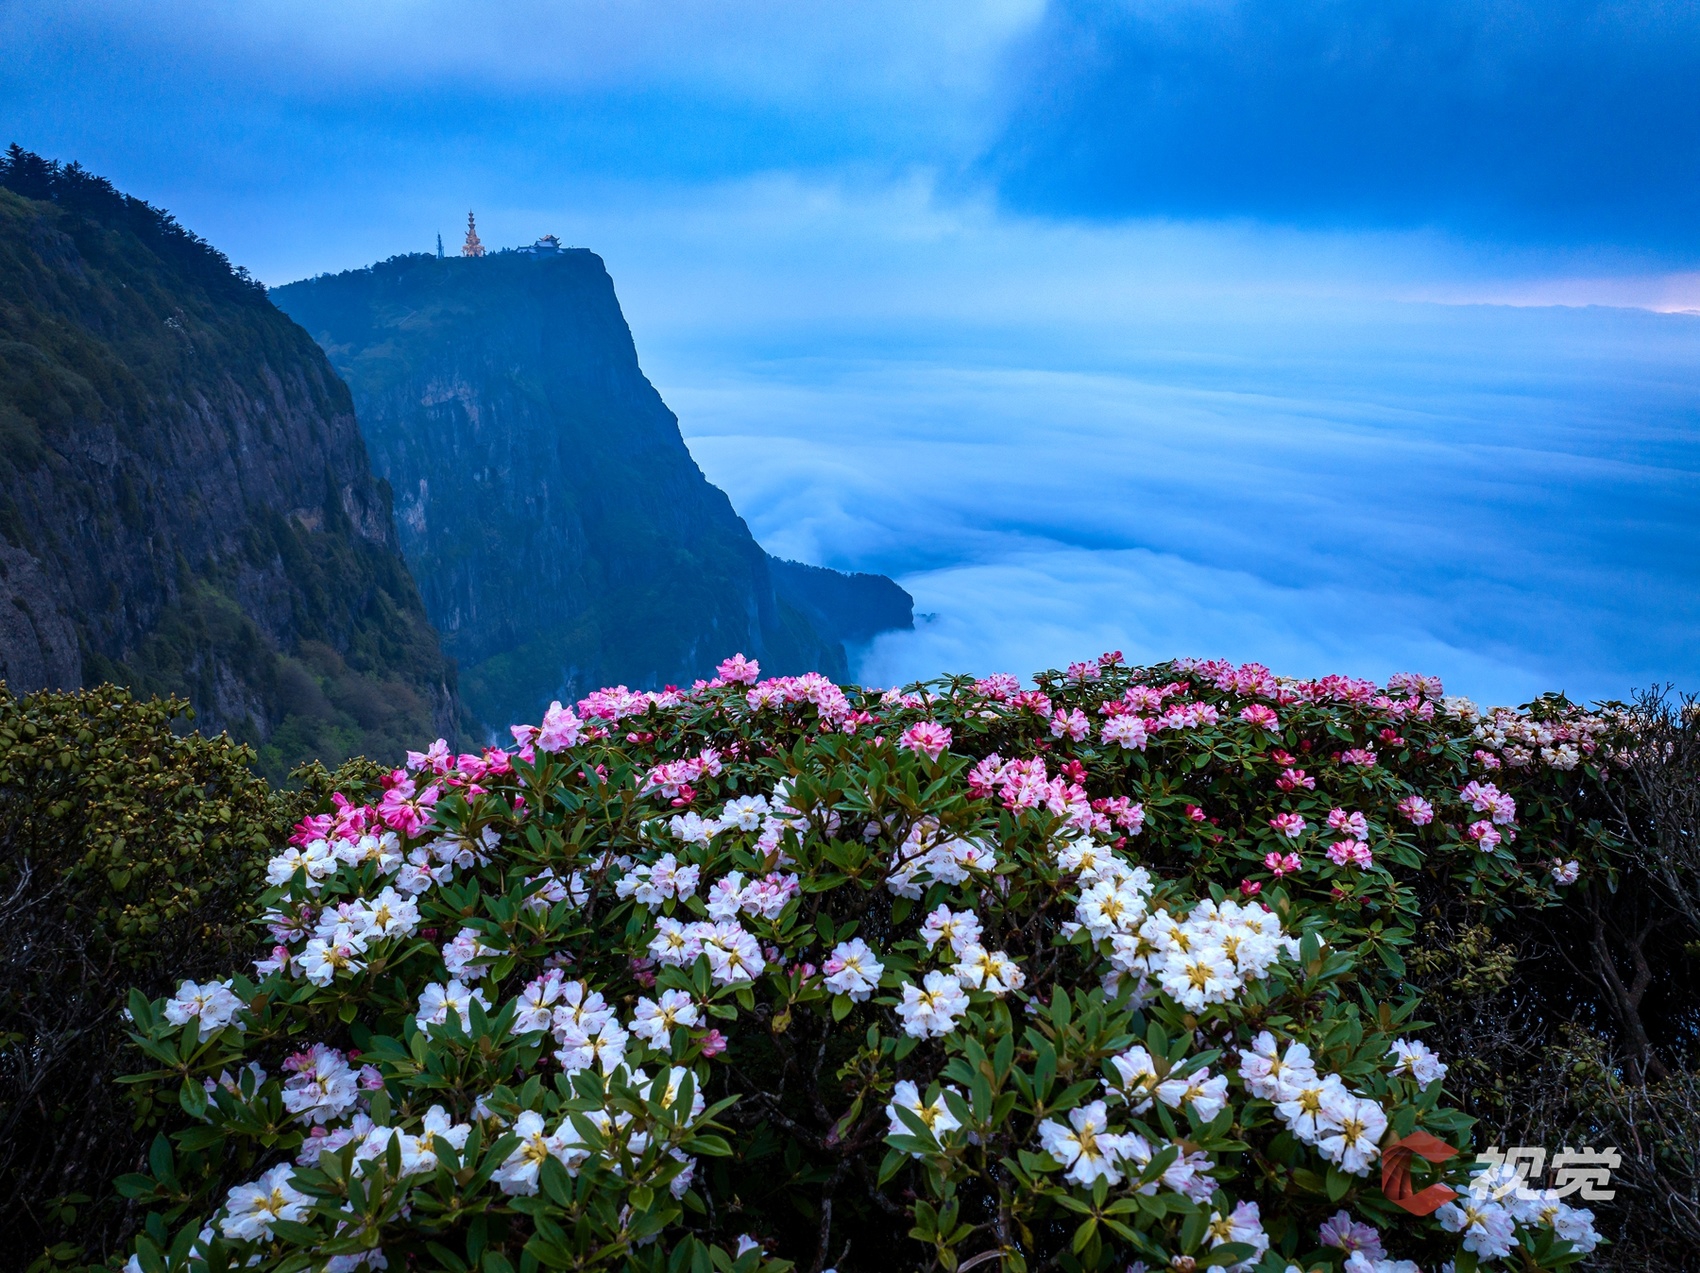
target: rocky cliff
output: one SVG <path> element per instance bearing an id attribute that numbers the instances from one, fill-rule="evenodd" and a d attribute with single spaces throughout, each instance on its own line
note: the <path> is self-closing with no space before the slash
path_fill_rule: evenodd
<path id="1" fill-rule="evenodd" d="M 374 465 L 394 488 L 401 543 L 432 618 L 459 664 L 467 704 L 492 728 L 535 716 L 547 701 L 618 681 L 638 688 L 690 682 L 735 650 L 759 659 L 769 675 L 816 669 L 843 679 L 848 673 L 845 645 L 912 622 L 910 597 L 889 580 L 772 562 L 719 489 L 707 482 L 682 441 L 676 418 L 644 375 L 604 262 L 588 250 L 541 254 L 503 253 L 481 258 L 399 257 L 365 269 L 274 288 L 272 299 L 316 337 L 349 385 Z"/>
<path id="2" fill-rule="evenodd" d="M 203 731 L 226 730 L 261 747 L 262 767 L 275 776 L 307 756 L 398 755 L 404 743 L 457 730 L 455 683 L 398 548 L 387 489 L 371 472 L 348 393 L 310 337 L 273 306 L 262 289 L 166 215 L 74 167 L 60 168 L 14 147 L 0 163 L 0 676 L 16 691 L 117 680 L 145 693 L 181 693 L 192 699 Z"/>

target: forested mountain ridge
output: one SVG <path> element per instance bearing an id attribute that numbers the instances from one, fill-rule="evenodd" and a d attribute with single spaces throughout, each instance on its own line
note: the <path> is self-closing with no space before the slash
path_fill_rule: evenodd
<path id="1" fill-rule="evenodd" d="M 260 747 L 262 767 L 274 776 L 304 757 L 392 756 L 427 733 L 458 736 L 454 667 L 444 658 L 397 545 L 388 491 L 371 471 L 348 393 L 312 340 L 269 301 L 264 289 L 165 214 L 75 167 L 51 164 L 14 146 L 0 164 L 0 676 L 16 691 L 117 681 L 144 693 L 180 693 L 194 702 L 203 732 L 227 731 Z"/>
<path id="2" fill-rule="evenodd" d="M 458 661 L 468 706 L 491 728 L 535 717 L 551 698 L 570 699 L 607 683 L 654 688 L 706 677 L 724 656 L 741 649 L 772 675 L 817 670 L 843 680 L 849 673 L 846 646 L 912 623 L 912 600 L 890 579 L 773 562 L 720 490 L 707 481 L 684 444 L 676 419 L 639 367 L 636 349 L 602 260 L 586 249 L 445 259 L 414 254 L 273 289 L 272 299 L 318 339 L 350 388 L 375 468 L 394 486 L 400 542 L 446 648 Z"/>

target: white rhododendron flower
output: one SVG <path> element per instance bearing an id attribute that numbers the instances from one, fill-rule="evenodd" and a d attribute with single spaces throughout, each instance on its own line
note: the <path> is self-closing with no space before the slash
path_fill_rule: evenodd
<path id="1" fill-rule="evenodd" d="M 1145 899 L 1136 888 L 1112 879 L 1099 878 L 1092 881 L 1082 890 L 1076 913 L 1077 919 L 1097 941 L 1119 932 L 1124 933 L 1137 929 L 1146 917 Z"/>
<path id="2" fill-rule="evenodd" d="M 1180 1078 L 1172 1077 L 1157 1084 L 1155 1094 L 1165 1105 L 1175 1109 L 1191 1109 L 1202 1122 L 1209 1122 L 1227 1106 L 1227 1077 L 1220 1075 L 1212 1076 L 1207 1066 Z"/>
<path id="3" fill-rule="evenodd" d="M 709 958 L 711 975 L 716 984 L 731 985 L 749 981 L 760 975 L 766 966 L 760 945 L 753 936 L 734 921 L 723 921 L 698 927 L 702 953 Z"/>
<path id="4" fill-rule="evenodd" d="M 833 993 L 846 995 L 854 1002 L 865 1002 L 878 987 L 885 968 L 863 939 L 857 937 L 836 946 L 823 966 L 826 988 Z"/>
<path id="5" fill-rule="evenodd" d="M 293 1055 L 285 1060 L 283 1067 L 292 1076 L 284 1082 L 282 1097 L 284 1108 L 302 1121 L 313 1124 L 322 1124 L 335 1120 L 353 1107 L 358 1097 L 358 1078 L 341 1052 L 322 1044 L 315 1044 L 304 1052 Z"/>
<path id="6" fill-rule="evenodd" d="M 1290 1043 L 1284 1054 L 1280 1053 L 1275 1037 L 1265 1029 L 1254 1038 L 1252 1048 L 1240 1050 L 1240 1076 L 1246 1087 L 1254 1096 L 1271 1101 L 1280 1099 L 1282 1091 L 1295 1091 L 1315 1083 L 1317 1077 L 1308 1046 L 1301 1043 Z"/>
<path id="7" fill-rule="evenodd" d="M 435 983 L 427 986 L 421 995 L 415 1020 L 421 1030 L 447 1022 L 451 1013 L 457 1018 L 463 1030 L 471 1029 L 471 1005 L 475 1001 L 488 1011 L 489 1003 L 481 988 L 469 988 L 458 979 L 453 979 L 446 983 Z"/>
<path id="8" fill-rule="evenodd" d="M 622 898 L 633 897 L 642 907 L 657 908 L 670 899 L 687 899 L 695 895 L 700 879 L 700 867 L 693 865 L 681 865 L 672 853 L 665 853 L 651 865 L 633 865 L 616 883 L 616 895 Z"/>
<path id="9" fill-rule="evenodd" d="M 972 911 L 954 912 L 942 904 L 926 916 L 921 929 L 921 937 L 930 949 L 943 940 L 954 954 L 960 956 L 965 949 L 979 942 L 982 930 L 981 922 Z"/>
<path id="10" fill-rule="evenodd" d="M 937 1037 L 949 1033 L 954 1027 L 958 1018 L 967 1011 L 970 1002 L 955 978 L 937 970 L 926 973 L 921 987 L 907 982 L 902 989 L 902 1002 L 896 1007 L 906 1033 L 917 1038 Z"/>
<path id="11" fill-rule="evenodd" d="M 173 1025 L 182 1026 L 193 1020 L 198 1023 L 198 1038 L 203 1041 L 235 1021 L 236 1014 L 246 1006 L 233 992 L 233 981 L 199 983 L 184 981 L 164 1009 L 165 1018 Z M 236 1021 L 237 1029 L 243 1027 Z"/>
<path id="12" fill-rule="evenodd" d="M 555 1005 L 561 1000 L 564 978 L 559 969 L 550 969 L 526 985 L 519 997 L 519 1007 L 512 1026 L 512 1033 L 517 1034 L 550 1029 L 553 1021 Z"/>
<path id="13" fill-rule="evenodd" d="M 433 1105 L 425 1114 L 420 1132 L 416 1135 L 402 1135 L 402 1172 L 407 1176 L 434 1172 L 438 1165 L 438 1153 L 450 1149 L 458 1152 L 464 1148 L 471 1131 L 470 1124 L 454 1122 L 442 1105 Z"/>
<path id="14" fill-rule="evenodd" d="M 1228 1243 L 1243 1243 L 1251 1246 L 1254 1252 L 1245 1259 L 1223 1266 L 1232 1273 L 1243 1273 L 1257 1264 L 1271 1243 L 1262 1226 L 1258 1203 L 1241 1202 L 1225 1214 L 1219 1211 L 1212 1211 L 1206 1230 L 1212 1249 Z"/>
<path id="15" fill-rule="evenodd" d="M 901 1109 L 911 1112 L 935 1138 L 940 1138 L 945 1133 L 960 1127 L 960 1122 L 950 1112 L 942 1092 L 930 1103 L 923 1102 L 917 1086 L 912 1080 L 901 1080 L 895 1086 L 892 1099 L 886 1107 L 890 1135 L 914 1135 L 913 1130 L 897 1112 Z M 919 1157 L 920 1153 L 912 1151 L 912 1156 Z"/>
<path id="16" fill-rule="evenodd" d="M 1066 1177 L 1079 1185 L 1090 1187 L 1095 1180 L 1102 1179 L 1113 1186 L 1123 1179 L 1120 1166 L 1128 1152 L 1129 1146 L 1123 1136 L 1109 1132 L 1105 1102 L 1099 1100 L 1070 1111 L 1067 1123 L 1046 1119 L 1039 1127 L 1040 1146 L 1064 1168 Z"/>
<path id="17" fill-rule="evenodd" d="M 966 946 L 960 953 L 960 958 L 950 971 L 964 988 L 983 991 L 999 996 L 1022 988 L 1026 983 L 1025 975 L 1014 961 L 1003 951 L 989 951 L 977 944 Z"/>
<path id="18" fill-rule="evenodd" d="M 1324 1157 L 1340 1166 L 1341 1170 L 1354 1175 L 1368 1175 L 1371 1163 L 1380 1155 L 1379 1143 L 1389 1123 L 1379 1103 L 1367 1098 L 1337 1092 L 1329 1094 L 1333 1104 L 1331 1114 L 1333 1123 L 1319 1139 L 1318 1147 Z"/>
<path id="19" fill-rule="evenodd" d="M 768 801 L 762 795 L 739 797 L 727 803 L 718 821 L 723 828 L 748 832 L 760 830 L 769 811 Z"/>
<path id="20" fill-rule="evenodd" d="M 293 1188 L 291 1165 L 281 1164 L 263 1174 L 257 1181 L 230 1189 L 226 1198 L 219 1228 L 226 1239 L 243 1242 L 261 1240 L 270 1236 L 272 1226 L 279 1221 L 300 1221 L 306 1217 L 312 1206 L 312 1197 Z"/>
<path id="21" fill-rule="evenodd" d="M 461 979 L 469 972 L 477 972 L 497 958 L 500 953 L 485 942 L 485 934 L 477 928 L 466 926 L 461 928 L 455 937 L 442 948 L 442 956 L 450 978 Z"/>
<path id="22" fill-rule="evenodd" d="M 666 990 L 656 999 L 640 998 L 634 1010 L 631 1032 L 654 1048 L 666 1050 L 670 1047 L 671 1032 L 678 1026 L 694 1026 L 701 1020 L 700 1011 L 689 994 L 678 990 Z"/>
<path id="23" fill-rule="evenodd" d="M 1515 1223 L 1509 1211 L 1498 1203 L 1480 1199 L 1471 1194 L 1463 1194 L 1458 1201 L 1445 1203 L 1433 1214 L 1447 1232 L 1461 1233 L 1464 1248 L 1485 1259 L 1497 1259 L 1509 1254 L 1515 1241 Z"/>
<path id="24" fill-rule="evenodd" d="M 1425 1045 L 1417 1040 L 1397 1039 L 1387 1053 L 1394 1073 L 1413 1079 L 1421 1087 L 1427 1087 L 1430 1083 L 1444 1078 L 1448 1067 Z"/>
<path id="25" fill-rule="evenodd" d="M 1135 1113 L 1142 1113 L 1151 1108 L 1153 1096 L 1160 1081 L 1151 1055 L 1143 1045 L 1136 1045 L 1125 1052 L 1111 1058 L 1111 1064 L 1117 1073 L 1116 1091 L 1126 1099 Z"/>
<path id="26" fill-rule="evenodd" d="M 492 1174 L 491 1179 L 508 1195 L 534 1195 L 538 1192 L 542 1163 L 553 1156 L 573 1175 L 589 1155 L 569 1120 L 563 1120 L 552 1133 L 546 1134 L 543 1116 L 529 1109 L 519 1115 L 510 1131 L 521 1139 L 519 1144 Z"/>

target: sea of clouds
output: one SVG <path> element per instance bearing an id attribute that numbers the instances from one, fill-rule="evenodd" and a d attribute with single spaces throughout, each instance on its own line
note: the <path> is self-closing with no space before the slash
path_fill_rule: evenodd
<path id="1" fill-rule="evenodd" d="M 1516 294 L 1516 279 L 1487 281 L 1477 262 L 1453 279 L 1444 249 L 1424 242 L 1260 237 L 1233 227 L 1064 232 L 997 217 L 937 224 L 916 213 L 907 240 L 871 242 L 849 203 L 816 222 L 795 211 L 744 240 L 765 266 L 721 258 L 693 267 L 688 242 L 654 275 L 635 260 L 622 274 L 618 233 L 609 254 L 649 373 L 676 411 L 694 455 L 773 553 L 895 576 L 916 596 L 916 631 L 882 636 L 860 659 L 863 679 L 890 684 L 957 670 L 1029 672 L 1115 647 L 1137 660 L 1190 654 L 1262 661 L 1287 674 L 1426 672 L 1488 702 L 1520 702 L 1548 689 L 1597 700 L 1666 679 L 1700 682 L 1700 315 L 1618 307 L 1490 304 L 1412 298 L 1453 287 Z M 903 222 L 889 207 L 863 225 Z"/>

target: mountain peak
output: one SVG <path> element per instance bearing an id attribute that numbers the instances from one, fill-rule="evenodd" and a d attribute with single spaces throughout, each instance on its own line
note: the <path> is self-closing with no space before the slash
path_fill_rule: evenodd
<path id="1" fill-rule="evenodd" d="M 554 247 L 456 258 L 414 254 L 273 289 L 275 301 L 317 338 L 350 387 L 375 466 L 394 489 L 401 544 L 447 649 L 459 659 L 467 702 L 491 728 L 534 717 L 551 698 L 571 698 L 605 683 L 654 688 L 710 676 L 717 661 L 737 649 L 760 659 L 770 675 L 817 670 L 842 679 L 849 673 L 846 645 L 912 622 L 910 598 L 890 580 L 775 562 L 758 545 L 724 493 L 708 482 L 687 450 L 675 417 L 645 376 L 603 259 L 587 249 Z"/>

